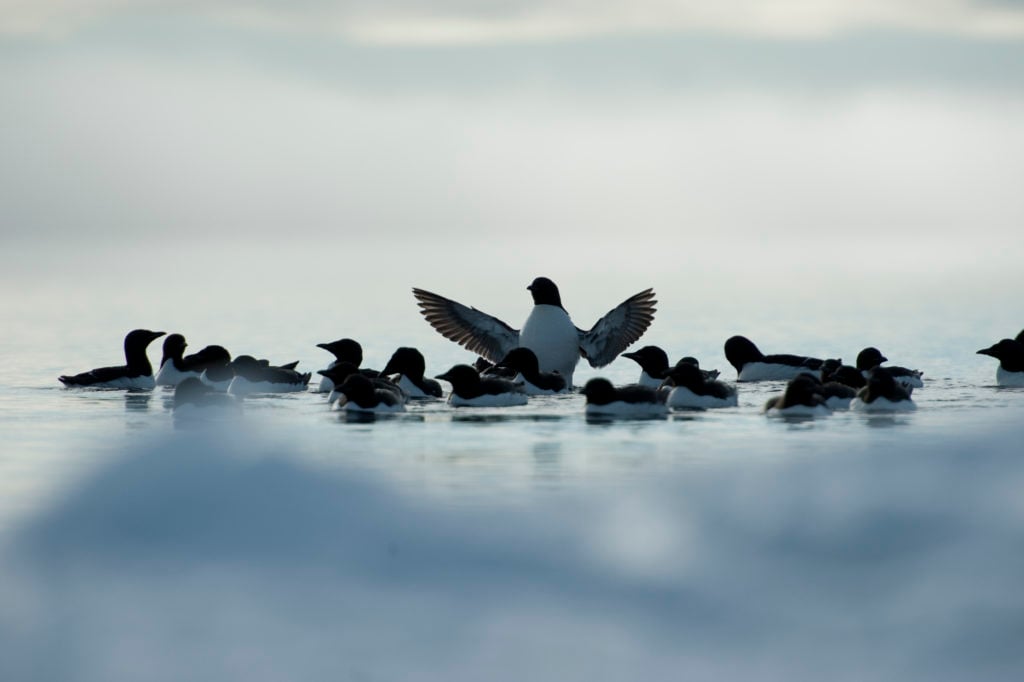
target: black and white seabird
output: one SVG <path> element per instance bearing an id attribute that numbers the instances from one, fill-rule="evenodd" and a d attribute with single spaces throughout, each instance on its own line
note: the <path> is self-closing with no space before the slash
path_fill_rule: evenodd
<path id="1" fill-rule="evenodd" d="M 812 374 L 804 374 L 812 379 L 816 387 L 816 392 L 821 396 L 824 401 L 826 406 L 834 410 L 845 410 L 850 408 L 853 400 L 857 394 L 857 389 L 841 382 L 830 380 L 822 381 Z"/>
<path id="2" fill-rule="evenodd" d="M 915 388 L 923 388 L 922 371 L 896 366 L 887 366 L 888 373 L 900 384 L 909 391 Z M 856 359 L 856 367 L 867 378 L 870 371 L 888 360 L 876 347 L 865 347 L 858 355 Z"/>
<path id="3" fill-rule="evenodd" d="M 754 343 L 744 336 L 737 335 L 729 338 L 724 345 L 724 350 L 727 360 L 737 369 L 737 381 L 757 381 L 790 380 L 802 373 L 815 373 L 820 379 L 820 370 L 823 360 L 811 357 L 788 354 L 764 355 Z"/>
<path id="4" fill-rule="evenodd" d="M 187 346 L 184 336 L 177 333 L 171 333 L 165 339 L 163 345 L 163 356 L 155 378 L 156 386 L 175 386 L 186 378 L 191 377 L 199 378 L 207 368 L 216 365 L 220 365 L 231 360 L 230 353 L 221 346 L 214 345 L 205 347 L 196 353 L 185 356 L 184 351 Z"/>
<path id="5" fill-rule="evenodd" d="M 395 384 L 386 387 L 370 378 L 358 372 L 352 372 L 334 391 L 340 395 L 337 408 L 349 411 L 383 413 L 405 411 L 405 395 Z"/>
<path id="6" fill-rule="evenodd" d="M 165 334 L 144 329 L 137 329 L 128 333 L 124 340 L 125 365 L 98 368 L 75 375 L 61 375 L 59 381 L 69 387 L 148 389 L 156 387 L 152 368 L 146 352 L 148 346 L 154 340 Z"/>
<path id="7" fill-rule="evenodd" d="M 823 383 L 838 383 L 849 387 L 853 389 L 858 389 L 866 385 L 867 381 L 863 373 L 853 366 L 843 364 L 841 359 L 828 359 L 823 362 L 820 370 Z"/>
<path id="8" fill-rule="evenodd" d="M 425 358 L 418 349 L 411 347 L 398 347 L 380 373 L 383 378 L 396 374 L 400 375 L 397 384 L 408 397 L 414 399 L 443 397 L 443 391 L 441 385 L 435 380 L 425 377 Z"/>
<path id="9" fill-rule="evenodd" d="M 670 366 L 668 355 L 662 348 L 656 345 L 647 345 L 634 351 L 621 353 L 622 357 L 632 360 L 640 366 L 641 370 L 640 376 L 637 382 L 639 385 L 654 388 L 660 387 L 665 378 Z"/>
<path id="10" fill-rule="evenodd" d="M 583 388 L 586 401 L 584 410 L 586 415 L 600 417 L 622 417 L 641 418 L 660 417 L 668 414 L 665 400 L 666 394 L 649 387 L 633 384 L 616 387 L 608 380 L 602 377 L 597 377 L 589 380 Z"/>
<path id="11" fill-rule="evenodd" d="M 868 372 L 867 385 L 859 390 L 850 407 L 855 410 L 873 412 L 911 411 L 916 409 L 916 405 L 913 401 L 909 390 L 902 386 L 888 368 L 876 365 L 873 369 Z"/>
<path id="12" fill-rule="evenodd" d="M 734 407 L 738 405 L 738 398 L 736 388 L 723 382 L 713 379 L 707 379 L 698 366 L 681 361 L 667 371 L 663 384 L 673 386 L 665 402 L 669 408 L 704 409 Z"/>
<path id="13" fill-rule="evenodd" d="M 647 345 L 635 351 L 625 352 L 620 355 L 635 361 L 641 368 L 641 374 L 637 381 L 639 385 L 655 388 L 661 387 L 663 382 L 672 368 L 667 354 L 661 347 L 654 345 Z M 718 370 L 706 370 L 700 369 L 698 360 L 691 356 L 685 356 L 676 363 L 690 364 L 698 368 L 705 379 L 710 380 L 718 379 L 719 374 Z"/>
<path id="14" fill-rule="evenodd" d="M 675 364 L 691 364 L 699 369 L 706 380 L 716 380 L 720 375 L 719 370 L 715 369 L 708 370 L 701 368 L 698 359 L 692 356 L 684 356 Z"/>
<path id="15" fill-rule="evenodd" d="M 832 409 L 827 405 L 825 397 L 821 394 L 820 381 L 812 373 L 800 373 L 788 382 L 783 394 L 770 398 L 764 406 L 764 413 L 770 416 L 795 417 L 808 417 L 825 416 L 832 413 Z"/>
<path id="16" fill-rule="evenodd" d="M 359 368 L 359 372 L 371 378 L 376 377 L 378 372 L 368 369 L 360 368 L 363 358 L 363 349 L 357 341 L 349 338 L 342 338 L 335 341 L 315 344 L 316 346 L 331 353 L 335 357 L 325 369 L 330 369 L 340 362 L 347 362 Z M 325 375 L 318 384 L 316 392 L 323 393 L 330 393 L 336 386 L 332 379 Z"/>
<path id="17" fill-rule="evenodd" d="M 537 277 L 527 288 L 531 291 L 534 305 L 521 330 L 515 329 L 497 318 L 478 310 L 425 290 L 414 288 L 413 293 L 425 318 L 440 334 L 495 363 L 499 363 L 512 348 L 527 347 L 535 352 L 542 372 L 559 372 L 571 388 L 575 368 L 581 356 L 586 357 L 592 367 L 604 367 L 641 336 L 653 321 L 656 301 L 653 289 L 648 289 L 629 298 L 602 317 L 587 331 L 576 328 L 562 304 L 558 288 L 549 278 Z"/>
<path id="18" fill-rule="evenodd" d="M 997 385 L 1016 387 L 1024 386 L 1024 342 L 1016 339 L 1004 339 L 988 348 L 978 350 L 977 354 L 986 355 L 998 359 L 999 363 L 996 374 Z M 1023 330 L 1017 339 L 1024 337 Z"/>
<path id="19" fill-rule="evenodd" d="M 228 395 L 209 386 L 193 375 L 182 379 L 175 387 L 173 405 L 175 415 L 210 412 L 226 412 L 230 414 L 240 411 L 241 403 L 232 396 Z"/>
<path id="20" fill-rule="evenodd" d="M 511 350 L 497 366 L 514 370 L 516 374 L 514 380 L 521 381 L 527 393 L 531 395 L 549 395 L 563 392 L 568 389 L 565 378 L 556 372 L 540 372 L 539 363 L 534 351 L 526 347 L 519 347 Z"/>
<path id="21" fill-rule="evenodd" d="M 243 396 L 250 393 L 279 393 L 305 390 L 311 377 L 311 373 L 300 373 L 294 369 L 295 363 L 279 366 L 273 366 L 262 362 L 249 355 L 240 355 L 233 360 L 231 364 L 235 375 L 226 391 L 230 394 Z"/>
<path id="22" fill-rule="evenodd" d="M 458 364 L 435 378 L 450 382 L 452 389 L 447 402 L 453 406 L 498 407 L 524 405 L 529 401 L 523 385 L 500 377 L 482 376 L 473 366 Z"/>

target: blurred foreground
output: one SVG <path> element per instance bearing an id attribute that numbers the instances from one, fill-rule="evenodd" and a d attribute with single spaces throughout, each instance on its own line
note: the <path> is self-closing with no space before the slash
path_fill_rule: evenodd
<path id="1" fill-rule="evenodd" d="M 1012 680 L 1024 675 L 1024 599 L 1019 588 L 1024 569 L 1023 432 L 1020 426 L 1002 433 L 904 452 L 850 451 L 753 467 L 727 467 L 630 482 L 614 493 L 571 492 L 469 509 L 406 491 L 362 472 L 308 469 L 282 447 L 220 442 L 192 434 L 128 454 L 22 529 L 0 553 L 0 680 L 102 681 L 175 680 L 627 680 L 650 679 Z"/>

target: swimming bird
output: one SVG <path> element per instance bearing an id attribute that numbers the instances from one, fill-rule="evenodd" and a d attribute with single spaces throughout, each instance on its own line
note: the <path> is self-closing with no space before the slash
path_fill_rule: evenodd
<path id="1" fill-rule="evenodd" d="M 528 397 L 522 385 L 512 381 L 496 377 L 481 376 L 473 366 L 458 364 L 436 378 L 451 383 L 452 389 L 447 401 L 453 406 L 485 406 L 490 407 L 523 405 L 527 403 Z"/>
<path id="2" fill-rule="evenodd" d="M 226 391 L 231 395 L 245 395 L 251 393 L 279 393 L 305 390 L 311 377 L 311 373 L 301 373 L 295 370 L 292 365 L 278 366 L 263 364 L 252 356 L 246 355 L 240 355 L 233 360 L 231 364 L 235 375 Z"/>
<path id="3" fill-rule="evenodd" d="M 896 366 L 890 366 L 886 368 L 891 376 L 905 388 L 912 392 L 913 388 L 923 388 L 922 371 Z M 876 347 L 867 347 L 859 352 L 856 361 L 856 366 L 866 377 L 870 370 L 888 360 Z"/>
<path id="4" fill-rule="evenodd" d="M 546 395 L 564 392 L 568 388 L 564 377 L 556 372 L 540 372 L 539 363 L 535 354 L 531 349 L 524 347 L 511 349 L 497 366 L 512 369 L 515 373 L 515 381 L 521 381 L 526 392 L 530 395 Z"/>
<path id="5" fill-rule="evenodd" d="M 338 407 L 348 411 L 371 412 L 405 412 L 405 397 L 403 393 L 397 386 L 393 385 L 389 388 L 383 388 L 372 379 L 358 372 L 353 372 L 334 390 L 342 396 L 338 401 Z"/>
<path id="6" fill-rule="evenodd" d="M 359 373 L 358 369 L 353 363 L 346 361 L 332 362 L 329 368 L 317 371 L 317 374 L 329 380 L 332 388 L 328 395 L 327 403 L 332 406 L 342 397 L 339 388 L 349 376 Z M 391 385 L 389 380 L 377 377 L 370 380 L 375 383 L 383 383 Z"/>
<path id="7" fill-rule="evenodd" d="M 183 378 L 175 387 L 173 406 L 175 416 L 195 410 L 203 410 L 212 409 L 216 411 L 228 410 L 235 412 L 239 410 L 241 405 L 233 396 L 227 395 L 205 384 L 198 378 L 192 376 Z"/>
<path id="8" fill-rule="evenodd" d="M 654 345 L 647 345 L 636 350 L 622 353 L 622 357 L 632 360 L 640 366 L 641 372 L 637 384 L 651 388 L 656 388 L 660 387 L 670 367 L 668 355 L 661 347 Z"/>
<path id="9" fill-rule="evenodd" d="M 900 384 L 888 368 L 880 366 L 876 366 L 868 372 L 867 385 L 859 390 L 850 407 L 855 410 L 872 412 L 883 411 L 910 411 L 916 409 L 916 405 L 911 398 L 910 392 Z"/>
<path id="10" fill-rule="evenodd" d="M 359 368 L 363 360 L 363 349 L 357 341 L 349 338 L 342 338 L 334 341 L 316 344 L 318 348 L 324 349 L 332 354 L 334 358 L 326 369 L 331 369 L 337 362 L 348 362 Z M 334 389 L 335 384 L 328 376 L 323 376 L 320 381 L 315 392 L 328 393 Z M 360 369 L 360 373 L 372 377 L 378 376 L 378 372 L 368 369 Z"/>
<path id="11" fill-rule="evenodd" d="M 177 333 L 171 333 L 165 339 L 163 345 L 163 356 L 155 378 L 156 385 L 174 386 L 187 377 L 194 377 L 199 378 L 208 367 L 231 361 L 230 353 L 221 346 L 214 345 L 205 347 L 196 353 L 184 357 L 184 351 L 187 346 L 184 336 Z"/>
<path id="12" fill-rule="evenodd" d="M 1014 339 L 1004 339 L 988 348 L 978 350 L 977 354 L 986 355 L 998 359 L 999 363 L 996 374 L 996 381 L 998 386 L 1024 386 L 1024 342 Z M 1018 338 L 1024 337 L 1024 331 L 1022 331 Z"/>
<path id="13" fill-rule="evenodd" d="M 586 399 L 585 414 L 589 416 L 646 418 L 663 416 L 667 414 L 667 408 L 665 402 L 665 394 L 648 387 L 635 384 L 616 387 L 606 378 L 597 377 L 589 380 L 584 387 L 584 394 Z"/>
<path id="14" fill-rule="evenodd" d="M 215 360 L 211 360 L 201 374 L 199 378 L 206 385 L 220 392 L 226 392 L 228 389 L 235 375 L 234 368 L 229 355 Z"/>
<path id="15" fill-rule="evenodd" d="M 821 366 L 821 378 L 823 383 L 828 383 L 833 382 L 845 385 L 854 389 L 858 389 L 866 385 L 867 381 L 863 373 L 853 366 L 843 364 L 841 359 L 826 359 Z"/>
<path id="16" fill-rule="evenodd" d="M 790 380 L 805 372 L 812 372 L 820 376 L 820 370 L 823 360 L 817 358 L 787 354 L 764 355 L 747 337 L 737 335 L 729 338 L 723 346 L 727 360 L 736 368 L 739 381 Z"/>
<path id="17" fill-rule="evenodd" d="M 736 388 L 720 381 L 706 378 L 697 365 L 681 361 L 677 365 L 667 371 L 663 384 L 672 386 L 665 403 L 671 408 L 705 409 L 714 408 L 734 407 L 738 405 L 738 398 Z"/>
<path id="18" fill-rule="evenodd" d="M 692 356 L 683 356 L 677 363 L 677 365 L 681 363 L 686 364 L 690 364 L 698 368 L 706 380 L 717 380 L 721 373 L 717 369 L 707 370 L 701 368 L 698 359 Z"/>
<path id="19" fill-rule="evenodd" d="M 75 375 L 63 375 L 58 378 L 60 382 L 69 387 L 115 388 L 143 389 L 156 387 L 153 372 L 146 350 L 151 342 L 166 333 L 142 329 L 137 329 L 128 333 L 124 340 L 125 365 L 98 368 Z"/>
<path id="20" fill-rule="evenodd" d="M 495 363 L 499 362 L 515 347 L 528 347 L 537 355 L 540 370 L 544 372 L 559 371 L 571 388 L 575 368 L 581 356 L 586 358 L 592 367 L 604 367 L 641 336 L 653 321 L 656 301 L 653 289 L 647 289 L 629 298 L 600 318 L 589 331 L 576 328 L 562 304 L 558 288 L 553 281 L 545 277 L 538 277 L 526 288 L 531 291 L 534 305 L 521 330 L 514 329 L 504 322 L 486 313 L 425 290 L 414 288 L 413 293 L 424 317 L 440 334 Z"/>
<path id="21" fill-rule="evenodd" d="M 826 406 L 834 410 L 840 409 L 845 410 L 850 408 L 852 400 L 857 396 L 857 390 L 852 387 L 840 382 L 830 380 L 826 381 L 820 380 L 812 374 L 804 374 L 812 379 L 816 386 L 816 392 L 821 396 L 824 401 Z"/>
<path id="22" fill-rule="evenodd" d="M 770 416 L 789 416 L 804 417 L 825 416 L 832 413 L 832 409 L 827 406 L 824 398 L 819 391 L 820 382 L 813 374 L 801 373 L 789 381 L 783 394 L 770 398 L 764 406 L 764 413 Z"/>
<path id="23" fill-rule="evenodd" d="M 411 398 L 415 399 L 424 398 L 443 398 L 443 391 L 441 385 L 435 380 L 425 377 L 425 359 L 418 349 L 410 347 L 398 347 L 379 375 L 386 377 L 396 374 L 400 375 L 397 385 Z"/>

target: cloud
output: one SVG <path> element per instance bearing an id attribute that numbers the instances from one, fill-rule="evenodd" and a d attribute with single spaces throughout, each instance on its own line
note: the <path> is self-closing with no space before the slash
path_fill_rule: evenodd
<path id="1" fill-rule="evenodd" d="M 364 43 L 400 45 L 443 45 L 549 41 L 607 35 L 702 32 L 790 39 L 822 38 L 864 29 L 910 30 L 982 37 L 1019 39 L 1024 36 L 1024 10 L 1019 3 L 966 0 L 823 0 L 816 2 L 785 0 L 768 3 L 758 0 L 723 0 L 719 2 L 651 0 L 506 0 L 482 2 L 443 0 L 426 3 L 402 0 L 331 2 L 316 0 L 286 3 L 210 0 L 181 3 L 164 0 L 86 0 L 8 0 L 0 3 L 0 35 L 58 35 L 123 16 L 184 15 L 259 29 L 324 33 Z"/>

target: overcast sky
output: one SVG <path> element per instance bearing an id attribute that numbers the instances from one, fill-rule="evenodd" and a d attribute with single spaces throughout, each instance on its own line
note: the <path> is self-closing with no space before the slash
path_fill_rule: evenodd
<path id="1" fill-rule="evenodd" d="M 323 2 L 35 0 L 0 3 L 0 206 L 5 290 L 59 278 L 114 250 L 139 274 L 188 255 L 189 267 L 235 279 L 260 271 L 370 272 L 372 263 L 389 263 L 396 288 L 446 286 L 458 279 L 506 278 L 517 286 L 538 274 L 624 283 L 685 283 L 687 274 L 723 273 L 733 282 L 774 273 L 873 272 L 896 278 L 957 276 L 963 285 L 993 279 L 1024 286 L 1018 271 L 1024 243 L 1024 3 L 995 0 L 628 2 L 563 0 Z"/>

